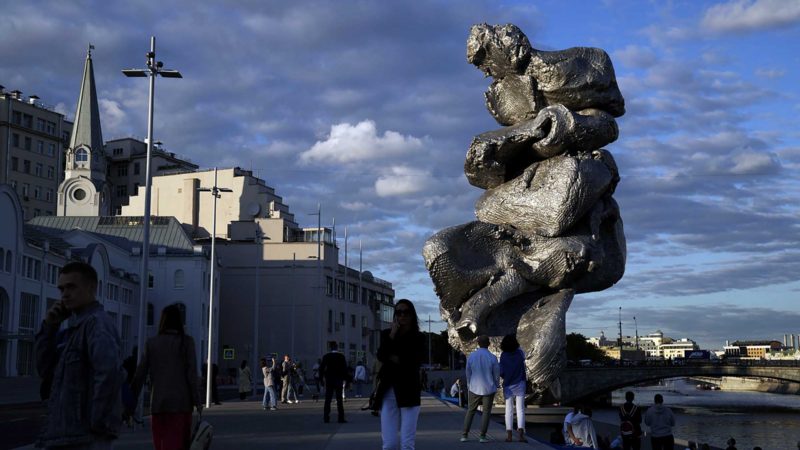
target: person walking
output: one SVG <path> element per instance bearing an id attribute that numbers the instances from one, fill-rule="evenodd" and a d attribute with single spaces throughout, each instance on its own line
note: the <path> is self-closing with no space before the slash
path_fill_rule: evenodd
<path id="1" fill-rule="evenodd" d="M 481 434 L 478 442 L 485 443 L 490 441 L 486 438 L 493 402 L 499 383 L 499 364 L 496 356 L 487 350 L 490 342 L 488 336 L 482 335 L 477 338 L 478 348 L 468 357 L 466 368 L 466 377 L 468 392 L 468 410 L 465 417 L 461 442 L 468 442 L 468 437 L 473 418 L 479 406 L 482 406 Z"/>
<path id="2" fill-rule="evenodd" d="M 60 269 L 57 286 L 62 296 L 47 311 L 35 340 L 36 368 L 42 380 L 40 391 L 43 400 L 47 400 L 47 416 L 42 434 L 38 437 L 38 446 L 49 448 L 64 446 L 74 449 L 110 449 L 119 432 L 122 415 L 121 387 L 125 378 L 121 366 L 119 333 L 112 319 L 95 299 L 98 284 L 96 271 L 91 265 L 81 262 L 70 262 Z M 61 323 L 67 321 L 65 330 L 60 332 Z"/>
<path id="3" fill-rule="evenodd" d="M 507 433 L 506 442 L 513 442 L 513 414 L 516 409 L 518 438 L 519 442 L 527 442 L 525 435 L 525 395 L 527 386 L 525 368 L 525 355 L 513 333 L 505 336 L 501 342 L 500 375 L 503 381 L 503 393 L 505 400 L 505 422 Z"/>
<path id="4" fill-rule="evenodd" d="M 657 393 L 654 397 L 655 404 L 646 411 L 644 419 L 645 424 L 650 428 L 652 450 L 672 450 L 674 446 L 674 437 L 672 433 L 672 427 L 675 426 L 675 419 L 671 409 L 663 405 L 663 396 Z"/>
<path id="5" fill-rule="evenodd" d="M 622 446 L 623 450 L 640 450 L 641 446 L 641 441 L 642 431 L 641 426 L 642 418 L 641 411 L 637 405 L 633 403 L 635 396 L 632 391 L 627 391 L 625 395 L 626 402 L 620 406 L 619 414 L 620 422 L 620 433 L 622 437 Z"/>
<path id="6" fill-rule="evenodd" d="M 355 397 L 360 398 L 363 394 L 362 392 L 363 386 L 367 381 L 367 371 L 366 367 L 363 362 L 364 361 L 359 361 L 355 369 L 354 375 L 355 391 Z"/>
<path id="7" fill-rule="evenodd" d="M 270 358 L 268 362 L 267 358 L 262 358 L 260 362 L 263 378 L 263 382 L 265 389 L 261 407 L 266 410 L 268 406 L 267 400 L 269 397 L 269 410 L 276 410 L 277 399 L 274 387 L 275 385 L 275 378 L 273 373 L 275 369 L 275 361 Z"/>
<path id="8" fill-rule="evenodd" d="M 381 332 L 380 345 L 376 357 L 381 363 L 379 396 L 381 404 L 381 429 L 383 450 L 413 450 L 415 446 L 416 429 L 421 402 L 420 368 L 424 355 L 425 340 L 419 329 L 419 320 L 413 303 L 405 298 L 395 303 L 393 326 Z"/>
<path id="9" fill-rule="evenodd" d="M 152 437 L 155 450 L 173 450 L 188 449 L 191 437 L 192 410 L 202 411 L 202 405 L 198 391 L 197 374 L 198 365 L 195 353 L 195 343 L 192 337 L 185 335 L 181 311 L 178 305 L 173 304 L 163 309 L 160 320 L 157 335 L 147 340 L 142 358 L 137 368 L 132 385 L 135 398 L 139 396 L 145 381 L 149 375 L 151 400 L 150 401 Z"/>
<path id="10" fill-rule="evenodd" d="M 330 422 L 330 416 L 331 402 L 335 394 L 337 403 L 338 423 L 346 423 L 342 398 L 344 381 L 347 376 L 347 363 L 343 354 L 338 352 L 338 345 L 335 341 L 331 341 L 329 345 L 331 351 L 322 357 L 320 368 L 320 375 L 325 391 L 324 415 L 323 419 L 325 423 Z"/>
<path id="11" fill-rule="evenodd" d="M 248 394 L 253 388 L 252 374 L 250 369 L 247 364 L 247 360 L 243 360 L 241 364 L 238 372 L 239 378 L 239 396 L 240 400 L 245 400 Z"/>
<path id="12" fill-rule="evenodd" d="M 312 366 L 312 375 L 317 391 L 317 395 L 319 395 L 321 391 L 321 380 L 319 371 L 321 363 L 321 359 L 318 359 L 316 363 Z"/>
<path id="13" fill-rule="evenodd" d="M 284 360 L 281 364 L 280 370 L 282 387 L 281 390 L 281 403 L 287 404 L 288 403 L 298 403 L 297 396 L 294 387 L 296 372 L 295 365 L 288 354 L 284 356 Z M 292 402 L 291 397 L 295 397 Z"/>

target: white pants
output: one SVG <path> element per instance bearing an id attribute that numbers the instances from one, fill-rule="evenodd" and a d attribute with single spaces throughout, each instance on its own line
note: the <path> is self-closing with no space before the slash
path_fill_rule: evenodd
<path id="1" fill-rule="evenodd" d="M 383 396 L 381 411 L 381 430 L 383 443 L 382 450 L 415 450 L 415 437 L 420 406 L 399 408 L 398 406 L 393 388 L 390 388 Z"/>
<path id="2" fill-rule="evenodd" d="M 525 401 L 524 396 L 513 396 L 505 398 L 505 422 L 506 430 L 513 430 L 513 421 L 514 403 L 516 403 L 517 425 L 517 429 L 525 429 Z"/>

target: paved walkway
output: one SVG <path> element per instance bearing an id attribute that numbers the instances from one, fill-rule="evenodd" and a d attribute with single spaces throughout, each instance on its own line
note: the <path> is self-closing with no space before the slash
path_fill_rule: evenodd
<path id="1" fill-rule="evenodd" d="M 298 404 L 281 405 L 277 411 L 263 411 L 259 401 L 245 401 L 231 400 L 205 411 L 203 417 L 215 427 L 212 448 L 243 450 L 255 449 L 320 450 L 346 450 L 379 449 L 381 445 L 379 418 L 359 409 L 365 403 L 365 399 L 350 399 L 345 404 L 347 423 L 322 423 L 322 412 L 323 402 L 303 401 Z M 542 450 L 550 450 L 549 446 L 537 442 L 530 438 L 527 444 L 517 442 L 505 443 L 505 428 L 492 421 L 489 432 L 490 443 L 480 444 L 475 430 L 479 429 L 480 415 L 476 415 L 469 443 L 459 443 L 464 415 L 464 410 L 429 396 L 423 396 L 417 434 L 416 446 L 417 450 L 435 450 L 479 448 L 483 450 L 532 448 Z M 149 420 L 145 420 L 148 426 L 131 431 L 126 429 L 115 445 L 115 450 L 152 449 Z M 21 448 L 32 449 L 32 445 Z"/>

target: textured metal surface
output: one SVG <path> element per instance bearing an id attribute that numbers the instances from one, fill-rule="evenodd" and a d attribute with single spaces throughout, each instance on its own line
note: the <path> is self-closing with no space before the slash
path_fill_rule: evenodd
<path id="1" fill-rule="evenodd" d="M 467 42 L 467 60 L 494 79 L 485 95 L 487 108 L 503 128 L 477 135 L 471 144 L 463 167 L 470 184 L 486 190 L 476 204 L 477 221 L 444 229 L 428 239 L 422 253 L 438 296 L 442 317 L 448 322 L 449 342 L 464 352 L 474 351 L 476 335 L 489 334 L 492 351 L 499 353 L 499 342 L 505 334 L 515 333 L 526 354 L 526 370 L 533 389 L 529 401 L 560 398 L 558 376 L 565 364 L 565 314 L 575 294 L 606 289 L 623 277 L 626 259 L 626 243 L 618 206 L 612 196 L 620 178 L 613 155 L 602 147 L 616 140 L 619 132 L 614 118 L 624 114 L 624 101 L 618 89 L 611 60 L 603 50 L 582 47 L 550 52 L 535 50 L 520 29 L 513 25 L 493 26 L 482 24 L 473 26 Z"/>

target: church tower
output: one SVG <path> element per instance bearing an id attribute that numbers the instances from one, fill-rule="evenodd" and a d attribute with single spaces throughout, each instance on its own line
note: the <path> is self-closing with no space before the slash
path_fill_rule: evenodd
<path id="1" fill-rule="evenodd" d="M 94 47 L 90 44 L 87 54 L 81 86 L 70 143 L 65 155 L 65 179 L 59 186 L 58 195 L 57 216 L 110 216 L 110 188 L 106 181 L 107 161 L 105 156 L 94 76 L 91 51 Z"/>

